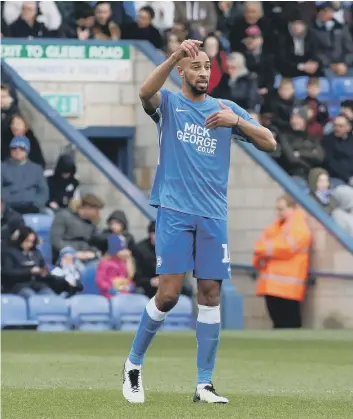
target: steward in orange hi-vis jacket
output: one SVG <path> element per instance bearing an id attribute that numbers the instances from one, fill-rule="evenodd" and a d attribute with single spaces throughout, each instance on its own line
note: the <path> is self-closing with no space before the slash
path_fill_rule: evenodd
<path id="1" fill-rule="evenodd" d="M 305 294 L 309 267 L 309 254 L 312 236 L 306 221 L 304 212 L 298 208 L 292 198 L 288 196 L 283 196 L 277 200 L 277 206 L 278 218 L 275 222 L 265 229 L 260 238 L 255 245 L 253 265 L 259 272 L 256 292 L 258 296 L 264 296 L 274 327 L 301 327 L 299 302 L 303 300 Z"/>

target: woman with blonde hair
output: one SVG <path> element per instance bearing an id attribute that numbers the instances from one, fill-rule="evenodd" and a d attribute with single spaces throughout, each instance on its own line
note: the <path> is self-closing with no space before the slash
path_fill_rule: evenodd
<path id="1" fill-rule="evenodd" d="M 227 62 L 228 68 L 228 73 L 224 73 L 217 87 L 212 91 L 212 96 L 233 101 L 238 105 L 247 110 L 252 109 L 259 105 L 261 99 L 258 93 L 258 85 L 256 75 L 250 74 L 247 68 L 243 54 L 236 52 L 229 54 Z"/>

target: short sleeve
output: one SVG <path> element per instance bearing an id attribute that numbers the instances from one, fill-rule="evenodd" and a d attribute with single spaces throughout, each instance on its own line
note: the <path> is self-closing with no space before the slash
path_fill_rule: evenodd
<path id="1" fill-rule="evenodd" d="M 159 92 L 160 92 L 161 101 L 159 106 L 153 114 L 149 114 L 152 119 L 155 123 L 159 123 L 161 118 L 165 113 L 167 108 L 169 95 L 172 93 L 163 87 Z"/>

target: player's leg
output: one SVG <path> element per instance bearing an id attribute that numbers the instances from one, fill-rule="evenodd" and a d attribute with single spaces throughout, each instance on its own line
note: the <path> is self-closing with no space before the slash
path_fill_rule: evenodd
<path id="1" fill-rule="evenodd" d="M 148 303 L 144 312 L 129 355 L 124 366 L 124 372 L 123 395 L 129 402 L 141 404 L 144 400 L 144 393 L 142 385 L 141 368 L 145 354 L 154 336 L 161 326 L 167 314 L 177 303 L 181 290 L 185 273 L 194 268 L 193 252 L 194 228 L 192 224 L 193 216 L 161 208 L 158 212 L 156 227 L 156 240 L 157 274 L 159 274 L 159 285 L 157 293 Z"/>
<path id="2" fill-rule="evenodd" d="M 201 218 L 197 224 L 196 241 L 195 270 L 195 275 L 198 279 L 198 305 L 199 311 L 196 326 L 196 336 L 198 345 L 197 354 L 197 368 L 198 372 L 197 383 L 197 387 L 194 397 L 194 401 L 200 401 L 210 403 L 228 403 L 228 399 L 222 397 L 216 393 L 212 383 L 212 378 L 220 337 L 220 306 L 221 280 L 229 278 L 230 273 L 229 264 L 227 225 L 226 221 Z"/>

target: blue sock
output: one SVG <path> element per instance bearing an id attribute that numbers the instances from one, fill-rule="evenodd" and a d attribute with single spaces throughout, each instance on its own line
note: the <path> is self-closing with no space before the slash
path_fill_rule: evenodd
<path id="1" fill-rule="evenodd" d="M 144 356 L 150 344 L 156 333 L 163 323 L 167 313 L 159 311 L 156 306 L 155 301 L 155 296 L 147 304 L 141 319 L 139 327 L 135 336 L 131 350 L 128 359 L 135 365 L 143 365 Z"/>
<path id="2" fill-rule="evenodd" d="M 196 325 L 197 351 L 197 367 L 198 371 L 197 384 L 208 384 L 212 383 L 212 376 L 215 365 L 216 356 L 219 344 L 220 336 L 220 306 L 212 307 L 198 305 L 199 311 Z"/>

